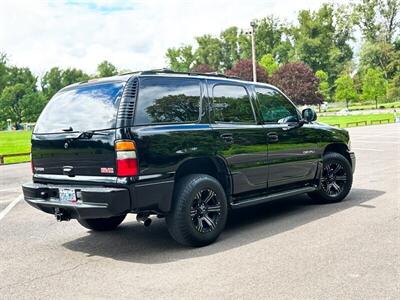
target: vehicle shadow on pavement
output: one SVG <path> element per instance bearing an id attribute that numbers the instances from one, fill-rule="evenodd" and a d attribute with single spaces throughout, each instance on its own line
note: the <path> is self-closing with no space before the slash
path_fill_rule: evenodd
<path id="1" fill-rule="evenodd" d="M 328 204 L 316 204 L 306 195 L 289 198 L 243 209 L 231 211 L 226 228 L 219 239 L 214 244 L 201 248 L 188 248 L 179 245 L 170 237 L 164 219 L 155 219 L 150 227 L 146 228 L 135 221 L 124 222 L 117 230 L 110 232 L 95 232 L 89 231 L 86 236 L 68 242 L 62 245 L 70 250 L 85 253 L 89 256 L 97 256 L 111 258 L 117 260 L 147 264 L 155 264 L 166 263 L 191 258 L 211 255 L 232 249 L 280 234 L 306 224 L 356 206 L 360 206 L 366 209 L 374 208 L 374 205 L 365 205 L 364 202 L 374 199 L 385 193 L 384 191 L 354 188 L 347 198 L 342 203 Z"/>

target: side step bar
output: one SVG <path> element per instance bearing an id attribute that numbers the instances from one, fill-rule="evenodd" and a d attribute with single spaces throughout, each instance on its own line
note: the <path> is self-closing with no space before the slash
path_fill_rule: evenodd
<path id="1" fill-rule="evenodd" d="M 297 195 L 314 191 L 318 188 L 311 186 L 310 187 L 306 187 L 295 189 L 288 191 L 280 192 L 264 196 L 242 200 L 235 203 L 231 203 L 231 207 L 235 209 L 254 205 L 263 203 L 279 199 Z"/>

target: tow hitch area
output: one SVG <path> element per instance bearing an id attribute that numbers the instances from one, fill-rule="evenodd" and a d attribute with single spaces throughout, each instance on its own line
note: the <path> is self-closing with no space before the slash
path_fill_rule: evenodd
<path id="1" fill-rule="evenodd" d="M 61 209 L 59 208 L 55 208 L 54 210 L 54 214 L 56 218 L 56 219 L 58 222 L 65 221 L 69 221 L 70 219 L 70 218 L 69 214 L 65 212 Z"/>

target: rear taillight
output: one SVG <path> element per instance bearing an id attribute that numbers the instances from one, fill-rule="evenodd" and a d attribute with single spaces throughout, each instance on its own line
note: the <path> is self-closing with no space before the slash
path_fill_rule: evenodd
<path id="1" fill-rule="evenodd" d="M 129 141 L 123 140 L 125 141 L 117 141 L 115 144 L 116 155 L 117 171 L 117 176 L 123 177 L 132 176 L 136 176 L 139 172 L 138 167 L 138 163 L 136 153 L 136 146 L 133 141 Z"/>

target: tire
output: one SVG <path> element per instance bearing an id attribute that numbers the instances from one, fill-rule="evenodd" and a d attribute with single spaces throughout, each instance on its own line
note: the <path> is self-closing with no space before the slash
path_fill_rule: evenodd
<path id="1" fill-rule="evenodd" d="M 352 186 L 353 179 L 353 175 L 351 166 L 348 160 L 342 155 L 334 152 L 330 152 L 323 156 L 323 168 L 320 181 L 319 188 L 317 191 L 307 194 L 315 201 L 322 203 L 333 203 L 342 201 L 346 197 L 350 191 Z"/>
<path id="2" fill-rule="evenodd" d="M 90 229 L 94 231 L 108 231 L 116 229 L 122 222 L 125 219 L 126 215 L 122 215 L 120 216 L 115 216 L 108 218 L 85 219 L 77 219 L 78 222 L 84 227 L 88 229 Z"/>
<path id="3" fill-rule="evenodd" d="M 170 235 L 179 243 L 187 246 L 198 247 L 204 246 L 212 243 L 217 239 L 225 227 L 228 213 L 227 198 L 224 190 L 219 182 L 213 177 L 203 174 L 195 174 L 184 177 L 178 181 L 174 195 L 172 211 L 166 217 L 166 221 Z"/>

